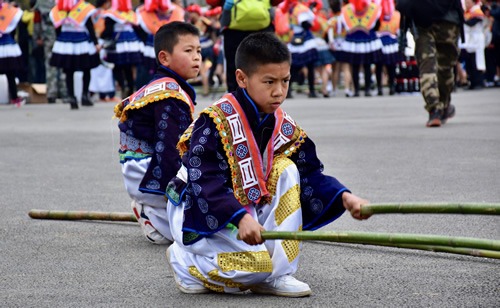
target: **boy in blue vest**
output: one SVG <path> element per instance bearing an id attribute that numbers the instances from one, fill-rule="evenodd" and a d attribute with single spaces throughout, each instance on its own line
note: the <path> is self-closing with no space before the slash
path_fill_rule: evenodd
<path id="1" fill-rule="evenodd" d="M 150 82 L 115 107 L 115 116 L 119 119 L 120 139 L 120 148 L 119 152 L 126 189 L 132 199 L 132 210 L 140 224 L 144 234 L 149 241 L 156 244 L 170 244 L 172 239 L 166 215 L 166 205 L 165 190 L 168 183 L 176 174 L 181 164 L 179 154 L 176 145 L 180 137 L 192 122 L 196 95 L 194 89 L 185 81 L 198 76 L 201 64 L 201 49 L 198 29 L 189 23 L 173 22 L 161 27 L 155 35 L 154 46 L 158 67 L 156 74 Z"/>
<path id="2" fill-rule="evenodd" d="M 262 240 L 261 231 L 288 231 L 315 230 L 337 219 L 347 209 L 356 220 L 369 218 L 360 214 L 361 205 L 369 202 L 354 195 L 335 178 L 323 174 L 323 166 L 317 156 L 314 143 L 294 120 L 280 108 L 287 95 L 290 78 L 290 54 L 287 48 L 273 33 L 253 33 L 241 42 L 236 55 L 236 77 L 239 87 L 236 91 L 225 95 L 211 106 L 202 111 L 199 117 L 181 138 L 178 147 L 182 156 L 182 169 L 167 187 L 168 206 L 167 210 L 174 242 L 167 250 L 167 259 L 174 273 L 176 285 L 183 293 L 205 293 L 209 291 L 231 293 L 247 290 L 257 293 L 291 297 L 303 297 L 311 294 L 310 287 L 292 276 L 297 270 L 301 245 L 299 241 L 287 240 Z"/>

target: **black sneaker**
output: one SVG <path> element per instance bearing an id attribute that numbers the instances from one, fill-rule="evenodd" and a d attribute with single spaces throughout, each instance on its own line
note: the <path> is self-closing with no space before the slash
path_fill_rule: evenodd
<path id="1" fill-rule="evenodd" d="M 427 127 L 440 127 L 442 123 L 441 122 L 442 115 L 443 113 L 442 111 L 437 109 L 434 109 L 429 112 L 429 119 L 426 124 Z"/>
<path id="2" fill-rule="evenodd" d="M 78 104 L 76 98 L 77 97 L 68 97 L 62 100 L 66 103 L 69 103 L 70 105 L 70 109 L 74 110 L 78 109 Z"/>
<path id="3" fill-rule="evenodd" d="M 91 99 L 88 94 L 89 93 L 86 93 L 82 95 L 82 99 L 81 100 L 82 106 L 92 106 L 94 105 Z"/>
<path id="4" fill-rule="evenodd" d="M 454 105 L 450 104 L 445 110 L 442 115 L 441 118 L 441 123 L 444 124 L 448 121 L 447 120 L 453 117 L 454 117 L 455 113 L 455 109 Z"/>

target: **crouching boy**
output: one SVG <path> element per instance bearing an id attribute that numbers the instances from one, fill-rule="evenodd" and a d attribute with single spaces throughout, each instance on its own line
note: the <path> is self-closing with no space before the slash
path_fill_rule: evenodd
<path id="1" fill-rule="evenodd" d="M 199 117 L 187 131 L 178 144 L 182 157 L 182 169 L 167 187 L 168 211 L 174 243 L 167 249 L 167 259 L 174 273 L 175 282 L 181 291 L 187 293 L 223 292 L 230 293 L 249 289 L 253 292 L 292 297 L 309 296 L 311 292 L 310 286 L 292 277 L 298 266 L 301 242 L 291 240 L 276 240 L 262 241 L 261 230 L 288 231 L 314 230 L 336 220 L 347 208 L 356 219 L 366 219 L 360 215 L 360 208 L 366 201 L 352 194 L 336 178 L 322 174 L 323 166 L 317 156 L 315 145 L 305 132 L 281 107 L 287 93 L 290 77 L 290 54 L 286 46 L 272 33 L 256 33 L 249 36 L 240 44 L 236 56 L 236 74 L 239 90 L 225 95 L 211 106 L 203 110 Z"/>

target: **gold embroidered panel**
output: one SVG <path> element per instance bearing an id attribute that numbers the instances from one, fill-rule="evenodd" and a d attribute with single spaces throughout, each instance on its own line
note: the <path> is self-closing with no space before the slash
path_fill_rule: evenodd
<path id="1" fill-rule="evenodd" d="M 233 271 L 256 272 L 272 272 L 272 263 L 271 258 L 268 251 L 260 251 L 256 252 L 247 251 L 243 252 L 219 253 L 218 256 L 218 264 L 223 272 Z"/>

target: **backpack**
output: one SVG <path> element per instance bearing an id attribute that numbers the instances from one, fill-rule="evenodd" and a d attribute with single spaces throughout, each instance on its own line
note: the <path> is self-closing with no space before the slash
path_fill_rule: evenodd
<path id="1" fill-rule="evenodd" d="M 234 4 L 230 12 L 231 13 L 230 22 L 228 26 L 229 29 L 245 31 L 255 31 L 263 29 L 269 26 L 271 22 L 270 8 L 271 8 L 270 0 L 235 0 Z"/>

